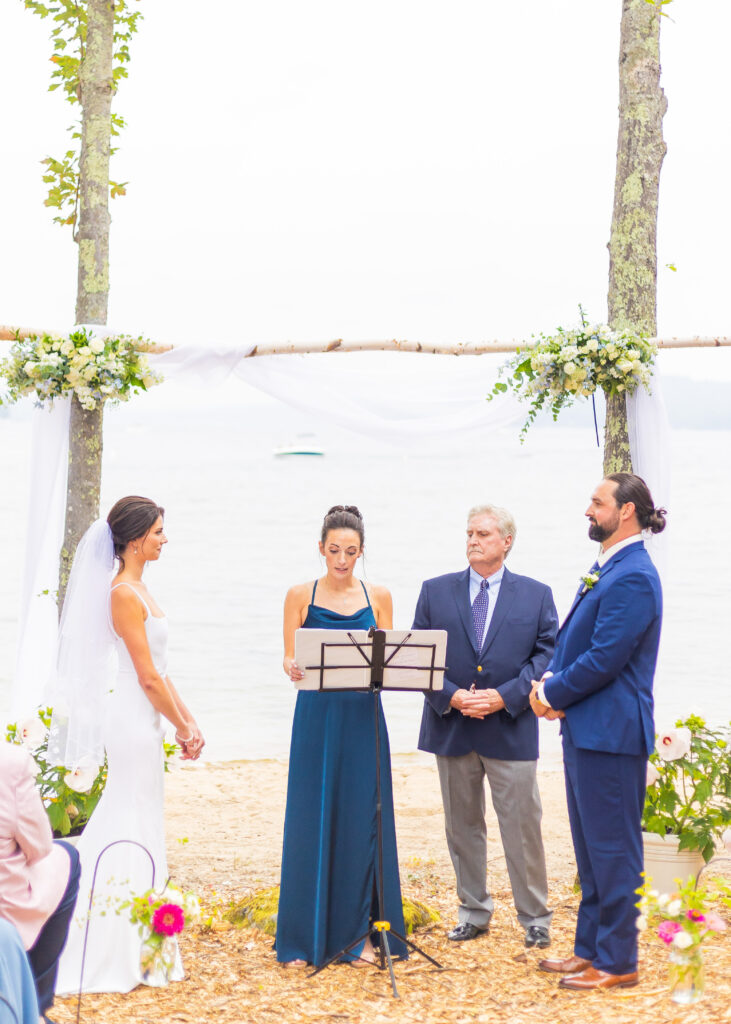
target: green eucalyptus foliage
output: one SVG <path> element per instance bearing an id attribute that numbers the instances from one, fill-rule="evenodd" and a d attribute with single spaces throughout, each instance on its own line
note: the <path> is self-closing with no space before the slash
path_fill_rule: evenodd
<path id="1" fill-rule="evenodd" d="M 36 0 L 24 0 L 25 7 L 43 19 L 49 18 L 52 23 L 51 37 L 54 52 L 51 60 L 53 67 L 49 91 L 62 89 L 70 105 L 79 105 L 81 101 L 80 70 L 86 51 L 87 25 L 87 4 L 82 0 L 57 0 L 47 3 Z M 45 205 L 58 211 L 53 222 L 75 228 L 78 215 L 79 191 L 79 166 L 81 135 L 80 123 L 76 122 L 68 128 L 73 144 L 60 159 L 48 156 L 42 162 L 46 169 L 42 179 L 49 187 Z M 129 43 L 143 14 L 133 8 L 140 0 L 114 0 L 114 50 L 111 88 L 115 94 L 121 80 L 128 76 L 127 66 L 130 60 Z M 126 125 L 124 119 L 116 113 L 111 113 L 111 134 L 115 138 Z M 110 198 L 126 195 L 126 182 L 109 181 Z"/>

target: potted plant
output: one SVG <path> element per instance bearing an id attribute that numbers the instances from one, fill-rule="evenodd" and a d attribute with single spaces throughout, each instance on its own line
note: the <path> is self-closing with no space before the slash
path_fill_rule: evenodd
<path id="1" fill-rule="evenodd" d="M 38 707 L 36 716 L 17 723 L 10 723 L 6 729 L 6 741 L 25 746 L 35 761 L 38 769 L 36 781 L 55 837 L 76 837 L 82 832 L 98 802 L 106 784 L 107 772 L 106 758 L 103 765 L 81 763 L 73 766 L 56 765 L 47 761 L 48 732 L 51 723 L 52 707 Z M 168 771 L 168 761 L 180 748 L 175 744 L 164 743 L 165 770 Z"/>
<path id="2" fill-rule="evenodd" d="M 731 732 L 730 728 L 710 729 L 702 717 L 691 715 L 685 719 L 678 720 L 674 729 L 666 730 L 657 736 L 656 747 L 648 762 L 646 799 L 642 817 L 645 845 L 645 874 L 652 878 L 654 887 L 666 893 L 675 888 L 675 880 L 695 876 L 713 856 L 718 841 L 723 841 L 731 823 Z"/>

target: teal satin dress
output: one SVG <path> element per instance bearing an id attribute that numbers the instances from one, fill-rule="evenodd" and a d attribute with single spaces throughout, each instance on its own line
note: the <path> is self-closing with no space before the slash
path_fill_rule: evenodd
<path id="1" fill-rule="evenodd" d="M 277 959 L 284 963 L 298 958 L 319 966 L 366 932 L 371 922 L 379 917 L 376 884 L 377 860 L 375 736 L 373 697 L 371 693 L 299 691 L 296 704 L 291 744 L 276 943 Z M 393 929 L 405 935 L 397 854 L 388 735 L 379 696 L 378 711 L 380 732 L 385 914 Z M 353 615 L 344 615 L 315 605 L 316 584 L 303 628 L 367 629 L 376 623 L 365 587 L 366 606 Z M 388 941 L 393 957 L 407 957 L 407 946 L 393 936 Z M 352 960 L 363 950 L 362 942 L 343 958 Z"/>

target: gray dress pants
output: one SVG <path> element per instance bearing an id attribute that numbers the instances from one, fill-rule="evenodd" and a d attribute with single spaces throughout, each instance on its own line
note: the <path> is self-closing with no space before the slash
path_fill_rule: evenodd
<path id="1" fill-rule="evenodd" d="M 470 923 L 481 929 L 487 928 L 494 908 L 493 900 L 487 888 L 487 851 L 485 813 L 485 776 L 489 782 L 492 800 L 499 826 L 518 920 L 525 930 L 534 925 L 549 928 L 552 914 L 547 905 L 547 881 L 544 851 L 540 826 L 542 810 L 537 783 L 535 761 L 509 761 L 483 757 L 475 752 L 454 757 L 436 756 L 445 815 L 446 838 L 455 873 L 460 904 L 458 917 L 459 923 Z"/>

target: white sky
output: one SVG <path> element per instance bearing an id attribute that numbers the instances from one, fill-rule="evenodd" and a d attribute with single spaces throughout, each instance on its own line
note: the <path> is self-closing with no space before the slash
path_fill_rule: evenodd
<path id="1" fill-rule="evenodd" d="M 575 322 L 580 301 L 592 319 L 604 320 L 617 126 L 617 60 L 621 0 L 527 0 L 508 4 L 494 0 L 368 0 L 280 0 L 276 3 L 224 0 L 206 6 L 186 0 L 146 0 L 129 73 L 114 106 L 128 121 L 111 177 L 130 181 L 128 196 L 113 203 L 110 324 L 161 340 L 223 342 L 344 337 L 471 341 L 518 338 Z M 725 0 L 675 0 L 662 27 L 663 84 L 670 104 L 664 127 L 668 148 L 661 181 L 659 248 L 659 332 L 663 335 L 730 334 L 728 237 L 731 220 L 728 41 L 731 36 L 731 5 Z M 2 244 L 0 248 L 0 322 L 64 328 L 74 320 L 76 247 L 43 205 L 40 159 L 67 149 L 65 131 L 75 113 L 49 85 L 49 24 L 7 0 L 0 9 L 2 124 Z M 731 381 L 731 350 L 670 355 L 665 371 Z"/>

